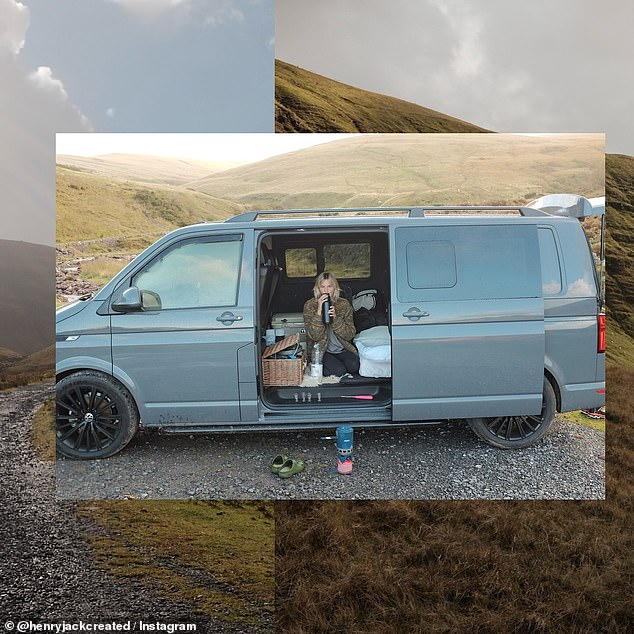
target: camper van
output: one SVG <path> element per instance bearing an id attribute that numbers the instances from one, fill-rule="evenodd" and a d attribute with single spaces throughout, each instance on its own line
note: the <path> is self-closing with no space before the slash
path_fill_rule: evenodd
<path id="1" fill-rule="evenodd" d="M 604 213 L 604 202 L 571 195 L 549 195 L 522 207 L 425 207 L 250 211 L 221 222 L 198 224 L 174 230 L 141 253 L 95 295 L 59 309 L 56 318 L 57 364 L 56 432 L 58 453 L 71 458 L 105 458 L 124 448 L 140 426 L 149 431 L 194 433 L 332 428 L 343 423 L 354 427 L 414 425 L 454 420 L 467 422 L 479 438 L 499 448 L 524 448 L 545 436 L 557 412 L 601 407 L 605 399 L 605 326 L 599 277 L 580 219 Z M 358 374 L 341 378 L 313 377 L 302 309 L 312 294 L 317 274 L 332 271 L 355 311 L 360 368 Z"/>

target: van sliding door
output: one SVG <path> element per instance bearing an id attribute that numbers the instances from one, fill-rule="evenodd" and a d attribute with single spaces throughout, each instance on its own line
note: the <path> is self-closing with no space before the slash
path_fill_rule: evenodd
<path id="1" fill-rule="evenodd" d="M 454 217 L 452 223 L 439 226 L 436 218 L 427 226 L 413 226 L 411 221 L 391 227 L 390 247 L 395 263 L 391 272 L 392 298 L 393 420 L 424 420 L 538 414 L 541 408 L 544 365 L 544 309 L 537 228 L 516 218 L 511 225 L 482 219 L 476 226 Z"/>

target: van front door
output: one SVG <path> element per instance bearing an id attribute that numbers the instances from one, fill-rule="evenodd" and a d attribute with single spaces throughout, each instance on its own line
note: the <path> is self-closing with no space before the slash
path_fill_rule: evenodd
<path id="1" fill-rule="evenodd" d="M 510 224 L 500 224 L 498 220 L 480 219 L 478 224 L 468 224 L 470 220 L 455 218 L 442 227 L 435 218 L 433 224 L 412 226 L 411 220 L 391 228 L 390 247 L 395 263 L 391 272 L 392 296 L 393 420 L 425 420 L 538 414 L 541 408 L 544 366 L 544 311 L 537 227 L 516 217 Z"/>
<path id="2" fill-rule="evenodd" d="M 255 390 L 255 366 L 253 300 L 253 271 L 249 264 L 253 246 L 253 231 L 235 231 L 228 234 L 183 238 L 167 246 L 126 280 L 113 294 L 114 302 L 126 287 L 137 287 L 143 299 L 143 310 L 111 314 L 113 373 L 129 386 L 136 398 L 143 423 L 148 426 L 183 427 L 214 423 L 235 423 L 241 421 L 240 392 Z"/>

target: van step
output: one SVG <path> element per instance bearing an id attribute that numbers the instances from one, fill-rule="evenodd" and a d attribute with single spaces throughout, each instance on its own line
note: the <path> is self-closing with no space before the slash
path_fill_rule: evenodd
<path id="1" fill-rule="evenodd" d="M 298 387 L 272 387 L 265 390 L 263 400 L 271 407 L 284 406 L 293 406 L 299 410 L 307 406 L 318 407 L 322 405 L 362 408 L 368 408 L 380 406 L 388 406 L 391 402 L 391 386 L 388 382 L 382 385 L 374 383 L 365 385 L 343 384 L 304 388 Z"/>

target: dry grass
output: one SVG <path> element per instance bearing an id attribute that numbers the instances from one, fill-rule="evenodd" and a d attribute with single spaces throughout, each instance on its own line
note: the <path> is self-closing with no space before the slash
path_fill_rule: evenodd
<path id="1" fill-rule="evenodd" d="M 488 132 L 485 129 L 439 112 L 396 98 L 367 91 L 333 80 L 279 60 L 275 61 L 275 132 L 466 132 Z"/>
<path id="2" fill-rule="evenodd" d="M 610 394 L 607 445 L 607 500 L 594 502 L 473 502 L 463 501 L 441 502 L 277 502 L 277 615 L 279 631 L 310 632 L 492 632 L 627 632 L 634 606 L 631 590 L 631 573 L 634 563 L 631 524 L 634 488 L 630 475 L 634 466 L 634 399 L 631 394 L 634 373 L 612 367 L 609 373 Z"/>
<path id="3" fill-rule="evenodd" d="M 0 370 L 0 390 L 10 388 L 22 386 L 37 382 L 47 378 L 55 377 L 55 345 L 49 347 L 22 358 L 15 363 Z"/>
<path id="4" fill-rule="evenodd" d="M 206 220 L 219 220 L 238 213 L 242 208 L 233 203 L 181 188 L 155 185 L 145 186 L 141 184 L 105 178 L 100 176 L 71 170 L 58 166 L 56 173 L 56 206 L 57 212 L 56 233 L 58 243 L 107 238 L 136 238 L 159 232 L 166 233 L 178 227 Z"/>
<path id="5" fill-rule="evenodd" d="M 82 279 L 100 286 L 104 285 L 118 273 L 129 261 L 125 259 L 115 259 L 108 257 L 97 257 L 93 260 L 86 261 L 81 263 L 79 277 Z"/>
<path id="6" fill-rule="evenodd" d="M 545 193 L 570 191 L 591 197 L 603 194 L 605 181 L 603 139 L 601 135 L 566 135 L 540 138 L 503 134 L 382 134 L 350 137 L 272 158 L 205 178 L 190 185 L 200 191 L 261 209 L 428 205 L 502 204 L 523 204 Z"/>
<path id="7" fill-rule="evenodd" d="M 97 564 L 116 576 L 137 581 L 173 601 L 187 603 L 193 611 L 220 619 L 232 626 L 241 626 L 248 631 L 272 615 L 274 607 L 274 524 L 272 503 L 262 502 L 143 501 L 89 502 L 80 505 L 78 513 L 93 523 L 94 529 L 89 538 Z"/>
<path id="8" fill-rule="evenodd" d="M 32 443 L 40 460 L 51 462 L 55 460 L 56 454 L 55 421 L 55 399 L 52 398 L 39 408 L 33 416 L 31 435 L 32 439 Z"/>

